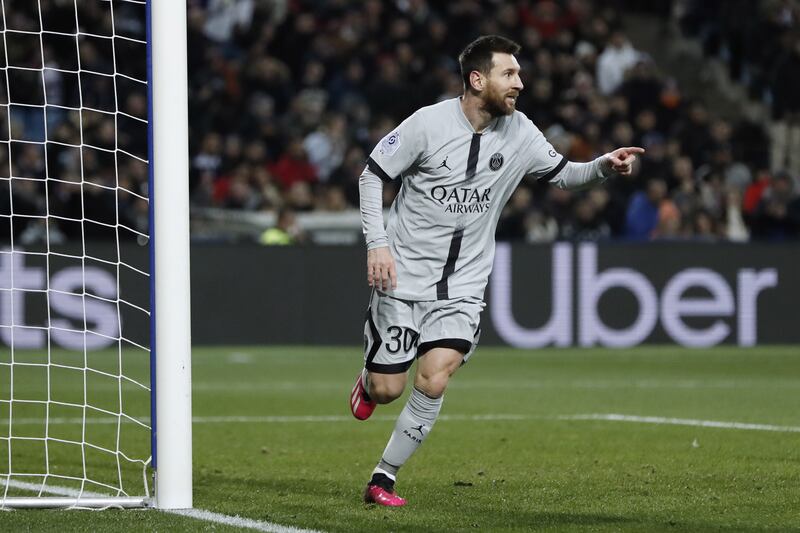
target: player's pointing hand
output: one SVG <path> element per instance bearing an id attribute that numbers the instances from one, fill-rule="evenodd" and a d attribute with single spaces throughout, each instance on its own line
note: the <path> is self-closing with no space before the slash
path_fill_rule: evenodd
<path id="1" fill-rule="evenodd" d="M 610 152 L 607 156 L 613 170 L 619 174 L 624 175 L 630 175 L 632 171 L 632 165 L 636 158 L 636 154 L 641 154 L 646 151 L 640 147 L 622 147 Z"/>

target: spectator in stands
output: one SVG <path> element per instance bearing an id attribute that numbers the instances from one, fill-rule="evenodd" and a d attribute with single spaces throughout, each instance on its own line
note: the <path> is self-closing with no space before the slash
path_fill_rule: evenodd
<path id="1" fill-rule="evenodd" d="M 608 239 L 611 234 L 611 229 L 607 222 L 600 217 L 597 205 L 588 194 L 578 198 L 574 206 L 573 215 L 562 229 L 561 238 L 568 240 L 581 241 L 596 241 Z"/>
<path id="2" fill-rule="evenodd" d="M 224 176 L 217 181 L 216 199 L 219 206 L 231 209 L 256 210 L 259 206 L 261 200 L 251 183 L 252 168 L 243 163 L 238 165 L 228 174 Z"/>
<path id="3" fill-rule="evenodd" d="M 254 7 L 254 0 L 239 0 L 232 2 L 225 0 L 207 0 L 206 9 L 206 17 L 204 31 L 207 37 L 219 45 L 231 45 L 236 32 L 244 32 L 249 28 L 252 21 Z"/>
<path id="4" fill-rule="evenodd" d="M 680 143 L 681 151 L 691 159 L 693 164 L 697 166 L 705 161 L 710 144 L 712 143 L 709 124 L 710 120 L 707 108 L 702 104 L 698 102 L 693 102 L 689 107 L 688 112 L 677 121 L 673 132 L 676 138 Z"/>
<path id="5" fill-rule="evenodd" d="M 750 222 L 755 214 L 757 209 L 766 190 L 768 190 L 772 181 L 772 176 L 770 172 L 765 169 L 761 169 L 757 174 L 755 179 L 745 190 L 742 202 L 742 208 L 744 216 L 749 218 Z"/>
<path id="6" fill-rule="evenodd" d="M 688 220 L 690 215 L 699 207 L 699 191 L 695 181 L 694 172 L 690 158 L 684 156 L 676 158 L 673 162 L 671 173 L 668 179 L 668 183 L 669 187 L 672 191 L 672 197 L 675 204 L 681 214 L 682 219 Z"/>
<path id="7" fill-rule="evenodd" d="M 258 195 L 260 208 L 273 209 L 283 204 L 284 200 L 280 189 L 275 182 L 274 178 L 267 168 L 262 165 L 257 165 L 252 167 L 252 183 Z"/>
<path id="8" fill-rule="evenodd" d="M 800 37 L 785 35 L 783 49 L 779 57 L 775 62 L 772 74 L 772 114 L 771 139 L 772 143 L 771 158 L 771 169 L 776 170 L 786 169 L 796 175 L 800 175 Z"/>
<path id="9" fill-rule="evenodd" d="M 526 223 L 531 205 L 532 194 L 529 188 L 523 185 L 517 188 L 514 192 L 510 200 L 502 211 L 498 222 L 496 234 L 496 240 L 501 241 L 517 241 L 524 240 L 527 232 Z"/>
<path id="10" fill-rule="evenodd" d="M 673 201 L 669 199 L 665 199 L 660 205 L 658 211 L 658 222 L 653 234 L 653 239 L 665 239 L 670 240 L 682 237 L 684 231 L 681 212 Z"/>
<path id="11" fill-rule="evenodd" d="M 284 207 L 278 211 L 276 221 L 274 226 L 264 231 L 259 238 L 259 243 L 265 245 L 286 245 L 295 244 L 303 241 L 304 237 L 297 224 L 296 215 L 292 208 Z"/>
<path id="12" fill-rule="evenodd" d="M 554 241 L 558 236 L 559 231 L 557 221 L 540 209 L 534 207 L 530 212 L 526 221 L 526 242 L 533 243 L 548 243 Z"/>
<path id="13" fill-rule="evenodd" d="M 317 171 L 309 161 L 301 139 L 295 138 L 289 142 L 286 150 L 274 164 L 270 166 L 270 172 L 276 177 L 277 181 L 284 190 L 290 190 L 295 183 L 304 183 L 309 184 L 317 182 Z"/>
<path id="14" fill-rule="evenodd" d="M 793 179 L 786 171 L 776 175 L 772 180 L 769 186 L 765 191 L 753 215 L 752 229 L 754 235 L 767 240 L 779 240 L 796 239 L 800 234 L 800 203 L 794 193 L 795 184 Z"/>
<path id="15" fill-rule="evenodd" d="M 328 182 L 332 172 L 342 164 L 346 147 L 346 139 L 347 123 L 345 117 L 340 114 L 331 114 L 326 116 L 319 128 L 306 136 L 302 143 L 308 155 L 309 162 L 313 165 L 321 182 Z"/>
<path id="16" fill-rule="evenodd" d="M 742 191 L 737 188 L 729 188 L 727 194 L 726 217 L 724 222 L 725 230 L 725 237 L 731 241 L 745 242 L 749 240 L 750 236 L 750 232 L 745 223 L 742 211 Z"/>
<path id="17" fill-rule="evenodd" d="M 299 181 L 292 184 L 290 188 L 284 191 L 283 197 L 286 205 L 298 212 L 309 212 L 315 210 L 315 200 L 313 190 L 308 182 Z"/>
<path id="18" fill-rule="evenodd" d="M 711 213 L 704 209 L 699 209 L 693 214 L 692 225 L 692 236 L 695 240 L 708 241 L 716 241 L 719 237 L 719 231 L 717 223 Z"/>
<path id="19" fill-rule="evenodd" d="M 202 138 L 200 150 L 191 158 L 190 176 L 193 182 L 202 181 L 204 175 L 213 179 L 217 176 L 222 165 L 222 141 L 220 135 L 216 133 L 208 133 Z"/>
<path id="20" fill-rule="evenodd" d="M 322 186 L 318 192 L 315 209 L 319 211 L 336 212 L 344 212 L 348 207 L 347 201 L 343 191 L 340 187 L 327 185 L 329 186 Z"/>
<path id="21" fill-rule="evenodd" d="M 342 189 L 349 206 L 357 205 L 359 197 L 358 182 L 359 177 L 363 169 L 366 155 L 363 149 L 357 145 L 353 145 L 348 148 L 343 162 L 332 174 L 329 180 L 330 183 Z"/>
<path id="22" fill-rule="evenodd" d="M 653 237 L 659 222 L 659 211 L 662 202 L 666 196 L 667 190 L 665 182 L 658 177 L 648 180 L 645 191 L 639 191 L 634 194 L 628 207 L 626 218 L 626 237 L 635 240 L 647 240 Z"/>
<path id="23" fill-rule="evenodd" d="M 636 51 L 622 31 L 615 31 L 611 35 L 607 46 L 599 56 L 597 62 L 597 78 L 599 91 L 605 95 L 609 95 L 616 91 L 622 84 L 626 71 L 635 65 L 640 58 L 640 53 Z"/>
<path id="24" fill-rule="evenodd" d="M 645 111 L 652 113 L 662 105 L 661 99 L 664 83 L 658 77 L 654 63 L 650 59 L 640 55 L 631 68 L 626 71 L 624 80 L 619 90 L 623 97 L 627 100 L 629 116 L 635 117 L 638 122 L 640 113 Z M 653 127 L 659 118 L 663 118 L 664 113 L 660 113 L 660 117 L 656 116 L 652 117 Z"/>

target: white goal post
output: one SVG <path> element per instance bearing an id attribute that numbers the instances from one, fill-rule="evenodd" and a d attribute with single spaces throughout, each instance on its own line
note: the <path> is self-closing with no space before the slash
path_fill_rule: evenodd
<path id="1" fill-rule="evenodd" d="M 156 408 L 155 435 L 156 503 L 159 508 L 192 508 L 191 352 L 190 307 L 188 136 L 188 115 L 186 2 L 171 0 L 149 0 L 151 4 L 152 90 L 153 142 L 154 192 L 152 196 L 155 233 L 155 312 Z"/>
<path id="2" fill-rule="evenodd" d="M 0 0 L 0 270 L 0 508 L 67 508 L 148 507 L 184 509 L 192 507 L 191 359 L 189 240 L 188 81 L 186 55 L 186 2 L 171 0 Z"/>

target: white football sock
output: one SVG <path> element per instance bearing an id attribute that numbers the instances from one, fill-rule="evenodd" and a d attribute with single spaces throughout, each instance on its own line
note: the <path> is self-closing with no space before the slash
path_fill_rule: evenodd
<path id="1" fill-rule="evenodd" d="M 392 434 L 381 459 L 373 473 L 382 473 L 394 479 L 399 469 L 411 456 L 422 443 L 432 428 L 440 411 L 443 401 L 443 397 L 431 398 L 418 389 L 414 387 L 405 407 L 399 416 Z"/>

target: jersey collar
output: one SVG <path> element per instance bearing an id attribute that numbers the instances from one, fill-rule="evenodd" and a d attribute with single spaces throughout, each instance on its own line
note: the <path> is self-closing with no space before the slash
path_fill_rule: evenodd
<path id="1" fill-rule="evenodd" d="M 456 108 L 456 113 L 457 121 L 466 128 L 469 132 L 473 134 L 477 133 L 465 115 L 461 106 L 461 96 L 453 98 L 454 105 Z M 499 127 L 502 117 L 494 117 L 487 126 L 481 133 L 481 134 L 496 130 Z"/>

